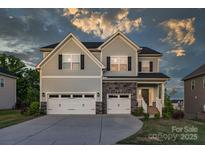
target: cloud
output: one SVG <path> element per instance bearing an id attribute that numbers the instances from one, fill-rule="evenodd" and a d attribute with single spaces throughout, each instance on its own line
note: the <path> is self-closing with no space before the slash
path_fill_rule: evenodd
<path id="1" fill-rule="evenodd" d="M 189 46 L 193 44 L 196 40 L 195 36 L 194 35 L 195 31 L 194 24 L 195 18 L 193 17 L 194 18 L 181 19 L 183 20 L 172 19 L 165 21 L 159 24 L 164 27 L 167 32 L 167 36 L 165 38 L 161 39 L 162 42 L 166 42 L 173 46 L 176 49 L 173 49 L 173 53 L 176 53 L 176 56 L 184 56 L 185 54 L 185 50 L 182 48 L 185 46 Z"/>
<path id="2" fill-rule="evenodd" d="M 178 57 L 185 56 L 186 54 L 185 55 L 185 50 L 183 49 L 175 49 L 170 52 L 177 54 L 175 55 Z"/>
<path id="3" fill-rule="evenodd" d="M 88 34 L 92 34 L 103 39 L 107 38 L 108 37 L 114 33 L 119 30 L 125 33 L 129 33 L 133 31 L 134 30 L 139 30 L 142 25 L 142 18 L 140 17 L 132 20 L 128 18 L 129 10 L 127 9 L 121 9 L 114 15 L 105 11 L 104 12 L 90 11 L 83 9 L 78 9 L 74 10 L 66 9 L 63 15 L 69 17 L 71 24 L 82 31 Z"/>

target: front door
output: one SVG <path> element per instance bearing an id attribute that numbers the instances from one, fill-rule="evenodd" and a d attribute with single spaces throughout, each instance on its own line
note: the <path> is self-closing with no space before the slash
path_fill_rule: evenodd
<path id="1" fill-rule="evenodd" d="M 144 100 L 146 103 L 147 104 L 149 104 L 149 89 L 142 89 L 141 94 L 142 92 L 142 96 Z"/>

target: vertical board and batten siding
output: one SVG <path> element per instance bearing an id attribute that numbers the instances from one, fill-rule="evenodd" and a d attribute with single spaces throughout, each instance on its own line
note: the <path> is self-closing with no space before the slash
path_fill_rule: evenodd
<path id="1" fill-rule="evenodd" d="M 16 79 L 1 75 L 0 74 L 0 78 L 4 79 L 4 87 L 0 87 L 0 109 L 13 109 L 11 108 L 15 107 L 16 101 Z"/>
<path id="2" fill-rule="evenodd" d="M 79 45 L 74 42 L 74 40 L 70 39 L 62 46 L 62 47 L 58 49 L 57 53 L 48 59 L 48 61 L 42 66 L 41 71 L 41 92 L 44 93 L 53 92 L 57 93 L 66 92 L 77 92 L 75 93 L 82 92 L 99 92 L 101 95 L 101 86 L 102 88 L 101 82 L 101 78 L 92 78 L 93 75 L 94 76 L 101 76 L 101 68 L 89 57 L 85 51 L 80 48 Z M 79 59 L 84 60 L 84 66 L 83 66 L 81 62 L 80 66 L 81 68 L 84 67 L 84 68 L 76 71 L 72 71 L 65 69 L 59 69 L 59 55 L 63 55 L 64 54 L 74 54 L 85 55 Z M 57 78 L 43 78 L 46 76 L 52 77 L 59 76 L 62 78 L 55 77 Z M 42 98 L 41 96 L 41 101 L 45 101 L 46 97 Z M 75 78 L 75 76 L 79 76 L 82 78 Z M 74 76 L 74 78 L 65 78 L 67 77 L 71 77 Z M 86 79 L 81 77 L 86 76 Z M 98 102 L 99 101 L 103 98 L 99 98 Z"/>
<path id="3" fill-rule="evenodd" d="M 108 64 L 107 59 L 107 57 L 116 56 L 125 56 L 132 57 L 131 60 L 132 62 L 130 67 L 131 69 L 131 71 L 119 72 L 113 72 L 111 71 L 105 72 L 105 76 L 136 76 L 137 74 L 138 66 L 137 68 L 138 62 L 138 56 L 137 49 L 132 48 L 129 44 L 125 42 L 121 36 L 118 36 L 112 40 L 111 43 L 109 43 L 103 48 L 101 52 L 102 52 L 102 62 L 106 67 L 106 69 Z M 137 61 L 137 66 L 136 64 Z M 109 66 L 108 67 L 109 69 Z"/>

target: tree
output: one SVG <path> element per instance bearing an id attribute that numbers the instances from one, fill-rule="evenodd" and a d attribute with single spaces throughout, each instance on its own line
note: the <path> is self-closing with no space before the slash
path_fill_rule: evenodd
<path id="1" fill-rule="evenodd" d="M 13 56 L 4 54 L 0 54 L 0 67 L 2 67 L 6 69 L 11 72 L 17 76 L 17 103 L 21 105 L 23 104 L 28 105 L 32 102 L 35 101 L 39 101 L 39 73 L 34 69 L 30 69 L 27 67 L 26 67 L 25 63 L 18 58 L 17 58 Z"/>
<path id="2" fill-rule="evenodd" d="M 167 93 L 167 89 L 165 89 L 165 94 L 164 98 L 165 96 L 164 101 L 163 116 L 163 117 L 168 118 L 170 118 L 172 115 L 174 111 L 173 106 L 171 102 L 170 97 Z"/>

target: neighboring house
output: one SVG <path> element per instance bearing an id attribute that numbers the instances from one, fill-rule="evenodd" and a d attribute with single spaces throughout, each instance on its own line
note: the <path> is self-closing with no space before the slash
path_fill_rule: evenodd
<path id="1" fill-rule="evenodd" d="M 144 111 L 153 114 L 161 112 L 164 104 L 164 86 L 169 77 L 160 72 L 160 58 L 162 54 L 152 49 L 145 47 L 140 47 L 120 32 L 117 32 L 104 42 L 80 42 L 73 34 L 69 34 L 64 40 L 59 43 L 40 48 L 43 53 L 43 59 L 36 67 L 40 73 L 40 93 L 41 109 L 44 110 L 47 108 L 47 114 L 129 114 L 138 107 L 143 107 Z"/>
<path id="2" fill-rule="evenodd" d="M 172 100 L 171 101 L 171 102 L 173 106 L 174 109 L 177 110 L 184 110 L 184 103 L 182 99 L 174 99 Z"/>
<path id="3" fill-rule="evenodd" d="M 1 67 L 0 68 L 0 109 L 11 109 L 15 107 L 16 101 L 16 76 L 14 75 L 10 72 Z"/>
<path id="4" fill-rule="evenodd" d="M 205 119 L 205 64 L 204 64 L 190 74 L 183 78 L 184 84 L 184 100 L 185 112 L 185 116 L 188 118 L 201 118 Z"/>

